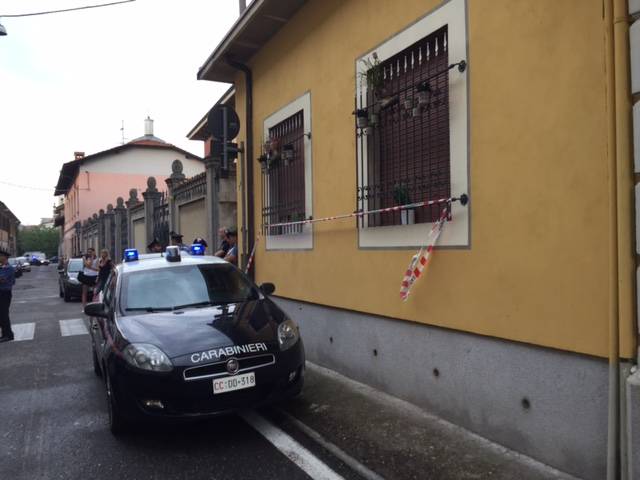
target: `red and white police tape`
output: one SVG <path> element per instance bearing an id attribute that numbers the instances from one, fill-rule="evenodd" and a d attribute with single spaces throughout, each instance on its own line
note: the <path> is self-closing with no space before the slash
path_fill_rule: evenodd
<path id="1" fill-rule="evenodd" d="M 442 231 L 444 223 L 448 217 L 449 205 L 446 205 L 443 209 L 439 219 L 433 226 L 429 234 L 429 241 L 427 245 L 421 248 L 413 257 L 406 271 L 401 284 L 400 292 L 400 296 L 403 301 L 407 300 L 412 287 L 415 282 L 422 274 L 429 262 L 435 245 Z"/>
<path id="2" fill-rule="evenodd" d="M 451 203 L 458 201 L 463 205 L 468 204 L 468 196 L 464 194 L 459 197 L 453 197 L 430 200 L 403 205 L 365 211 L 357 211 L 352 213 L 319 218 L 315 219 L 313 218 L 297 221 L 269 224 L 262 226 L 265 229 L 288 226 L 309 224 L 364 216 L 372 214 L 394 212 L 409 209 L 440 204 L 445 204 L 438 222 L 434 224 L 429 235 L 429 241 L 427 246 L 421 248 L 419 252 L 413 258 L 403 280 L 400 293 L 402 299 L 406 301 L 408 297 L 411 287 L 420 276 L 428 263 L 435 245 L 437 241 L 449 212 Z M 256 239 L 245 269 L 245 273 L 248 273 L 252 265 L 258 244 L 261 237 L 258 233 Z"/>

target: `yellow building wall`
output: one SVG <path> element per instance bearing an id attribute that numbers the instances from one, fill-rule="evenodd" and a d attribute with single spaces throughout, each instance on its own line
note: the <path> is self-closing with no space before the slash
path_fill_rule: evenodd
<path id="1" fill-rule="evenodd" d="M 609 205 L 607 131 L 604 26 L 601 0 L 468 0 L 471 248 L 437 250 L 425 276 L 416 283 L 406 304 L 399 300 L 399 285 L 414 250 L 359 250 L 355 220 L 314 225 L 314 247 L 311 251 L 266 252 L 264 240 L 257 245 L 256 282 L 273 281 L 280 296 L 331 306 L 599 356 L 607 356 L 609 294 Z M 260 231 L 261 192 L 258 157 L 264 119 L 308 90 L 311 94 L 313 149 L 313 216 L 318 217 L 354 211 L 356 191 L 354 116 L 355 60 L 442 3 L 434 0 L 351 0 L 311 0 L 252 60 L 254 88 L 254 159 L 256 232 Z M 622 357 L 633 357 L 635 345 L 632 308 L 621 308 Z M 244 76 L 237 74 L 236 106 L 244 125 Z"/>

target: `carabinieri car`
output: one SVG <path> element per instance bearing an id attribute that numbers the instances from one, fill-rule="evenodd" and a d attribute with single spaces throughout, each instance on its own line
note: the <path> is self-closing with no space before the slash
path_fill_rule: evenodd
<path id="1" fill-rule="evenodd" d="M 304 380 L 305 354 L 298 327 L 268 296 L 276 289 L 272 284 L 256 285 L 236 267 L 216 257 L 192 255 L 169 246 L 164 254 L 138 255 L 135 250 L 125 250 L 125 261 L 116 267 L 103 290 L 102 301 L 88 304 L 84 312 L 90 317 L 94 372 L 105 380 L 110 428 L 113 434 L 121 433 L 138 420 L 197 418 L 233 412 L 243 408 L 250 408 L 295 396 L 301 391 Z M 194 245 L 193 253 L 202 252 Z"/>

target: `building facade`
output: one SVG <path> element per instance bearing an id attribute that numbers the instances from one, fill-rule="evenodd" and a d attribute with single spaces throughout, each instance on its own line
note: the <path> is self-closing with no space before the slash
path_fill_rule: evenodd
<path id="1" fill-rule="evenodd" d="M 246 257 L 255 248 L 254 276 L 258 282 L 274 281 L 281 303 L 301 325 L 309 359 L 416 404 L 492 440 L 572 474 L 593 480 L 628 470 L 638 461 L 640 420 L 634 425 L 633 390 L 624 391 L 630 370 L 637 362 L 638 325 L 636 315 L 632 142 L 628 2 L 616 0 L 563 1 L 403 0 L 401 4 L 379 0 L 254 1 L 200 68 L 199 79 L 232 83 L 242 127 L 238 139 L 246 144 L 247 164 L 240 171 L 238 221 L 247 237 L 240 247 Z M 424 247 L 441 217 L 444 225 L 430 265 L 403 302 L 399 295 L 401 281 L 418 248 Z M 375 212 L 326 222 L 298 224 L 292 222 L 354 213 Z M 460 198 L 464 193 L 470 201 L 423 205 L 425 200 Z M 388 212 L 380 209 L 408 206 Z"/>
<path id="2" fill-rule="evenodd" d="M 10 209 L 2 202 L 0 200 L 0 249 L 7 251 L 13 256 L 17 256 L 19 252 L 17 250 L 17 235 L 20 222 Z"/>
<path id="3" fill-rule="evenodd" d="M 70 257 L 81 253 L 80 231 L 82 223 L 110 203 L 114 203 L 117 197 L 128 198 L 130 189 L 146 190 L 148 176 L 154 176 L 158 182 L 158 188 L 161 192 L 166 190 L 165 180 L 170 176 L 172 162 L 180 160 L 184 169 L 184 174 L 190 177 L 204 172 L 205 167 L 201 158 L 153 136 L 153 122 L 148 118 L 145 122 L 145 135 L 122 145 L 101 152 L 86 156 L 81 152 L 76 152 L 74 161 L 63 164 L 55 191 L 55 196 L 64 195 L 63 215 L 56 213 L 56 225 L 63 225 L 61 254 Z"/>

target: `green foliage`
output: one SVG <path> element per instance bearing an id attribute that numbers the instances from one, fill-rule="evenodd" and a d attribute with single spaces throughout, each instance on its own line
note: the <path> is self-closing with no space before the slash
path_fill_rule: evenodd
<path id="1" fill-rule="evenodd" d="M 56 228 L 51 228 L 38 226 L 26 227 L 18 231 L 17 240 L 17 248 L 20 255 L 26 251 L 39 251 L 44 252 L 47 257 L 57 255 L 59 242 L 59 230 Z"/>

